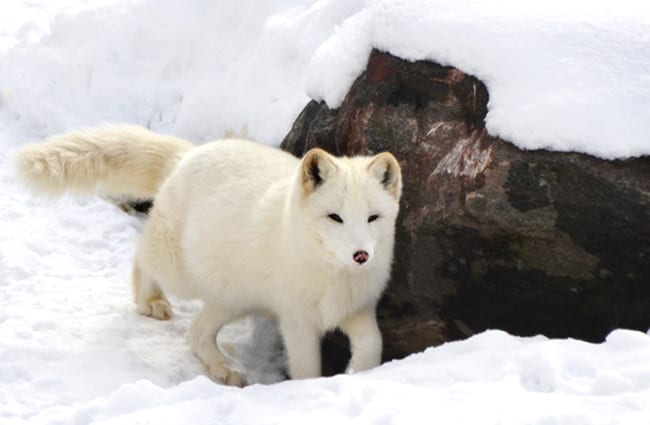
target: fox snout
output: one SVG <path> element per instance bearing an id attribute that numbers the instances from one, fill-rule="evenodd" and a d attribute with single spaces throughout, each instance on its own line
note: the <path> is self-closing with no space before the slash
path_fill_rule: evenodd
<path id="1" fill-rule="evenodd" d="M 359 250 L 353 254 L 353 258 L 355 262 L 361 265 L 362 264 L 368 261 L 369 257 L 369 255 L 367 251 Z"/>

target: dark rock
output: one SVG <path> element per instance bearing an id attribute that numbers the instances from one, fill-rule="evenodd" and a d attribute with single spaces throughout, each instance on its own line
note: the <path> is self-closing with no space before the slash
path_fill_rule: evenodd
<path id="1" fill-rule="evenodd" d="M 428 62 L 408 62 L 376 50 L 371 54 L 366 71 L 357 79 L 339 110 L 332 110 L 322 103 L 309 103 L 282 144 L 282 148 L 299 156 L 316 145 L 338 155 L 371 154 L 386 150 L 393 152 L 403 165 L 404 191 L 397 231 L 393 277 L 378 309 L 386 359 L 398 358 L 448 340 L 460 338 L 492 327 L 520 335 L 544 334 L 550 337 L 573 337 L 599 342 L 614 328 L 631 328 L 646 331 L 650 325 L 650 157 L 607 162 L 584 154 L 521 150 L 506 141 L 490 136 L 484 126 L 488 97 L 487 89 L 479 80 L 458 70 Z M 344 351 L 340 336 L 326 343 L 331 351 Z M 330 352 L 327 356 L 340 358 L 340 354 Z"/>

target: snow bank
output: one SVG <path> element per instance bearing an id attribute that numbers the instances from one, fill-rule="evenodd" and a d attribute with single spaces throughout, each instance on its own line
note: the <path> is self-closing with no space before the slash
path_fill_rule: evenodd
<path id="1" fill-rule="evenodd" d="M 309 96 L 337 108 L 354 79 L 362 72 L 372 46 L 411 60 L 429 59 L 458 67 L 484 80 L 490 92 L 487 130 L 526 149 L 545 148 L 562 151 L 579 151 L 609 159 L 650 154 L 650 71 L 650 7 L 637 1 L 548 0 L 535 2 L 462 0 L 451 2 L 440 0 L 347 0 L 223 1 L 191 0 L 181 3 L 170 0 L 104 0 L 91 7 L 81 0 L 74 0 L 63 13 L 31 1 L 23 8 L 0 5 L 0 23 L 7 27 L 0 34 L 0 90 L 0 122 L 30 137 L 40 137 L 72 127 L 94 125 L 106 121 L 130 122 L 202 141 L 230 134 L 249 137 L 267 144 L 278 145 Z M 14 23 L 33 15 L 36 22 L 19 27 Z"/>
<path id="2" fill-rule="evenodd" d="M 0 58 L 0 121 L 12 130 L 33 138 L 40 137 L 74 127 L 94 125 L 104 122 L 127 122 L 181 135 L 199 141 L 222 137 L 227 134 L 246 136 L 265 143 L 279 144 L 296 115 L 308 100 L 302 88 L 304 70 L 310 54 L 331 31 L 341 18 L 355 9 L 355 2 L 339 1 L 324 7 L 317 5 L 308 8 L 299 1 L 242 1 L 238 2 L 195 0 L 180 2 L 169 0 L 143 0 L 133 2 L 114 0 L 107 6 L 70 10 L 54 15 L 49 28 L 35 27 L 32 32 L 42 31 L 41 36 L 21 37 L 19 32 L 15 45 Z"/>
<path id="3" fill-rule="evenodd" d="M 33 419 L 36 424 L 129 424 L 140 423 L 175 424 L 181 423 L 204 424 L 332 424 L 353 423 L 376 424 L 560 424 L 572 425 L 591 424 L 646 424 L 650 413 L 650 368 L 646 360 L 650 354 L 650 337 L 639 332 L 615 331 L 602 346 L 575 341 L 559 341 L 542 338 L 517 338 L 492 330 L 462 342 L 445 345 L 383 366 L 369 373 L 315 380 L 286 382 L 270 386 L 255 385 L 242 390 L 218 386 L 201 377 L 166 390 L 145 380 L 124 385 L 108 396 L 78 405 L 45 410 Z"/>

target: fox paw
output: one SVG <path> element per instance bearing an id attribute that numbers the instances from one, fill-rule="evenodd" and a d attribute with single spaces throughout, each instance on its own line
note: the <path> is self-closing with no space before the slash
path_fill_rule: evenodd
<path id="1" fill-rule="evenodd" d="M 209 366 L 208 369 L 211 375 L 220 382 L 226 385 L 239 387 L 243 387 L 247 385 L 246 380 L 243 374 L 222 364 L 214 364 L 216 365 Z"/>
<path id="2" fill-rule="evenodd" d="M 160 298 L 156 298 L 148 301 L 145 305 L 139 305 L 137 309 L 138 313 L 143 315 L 148 316 L 161 320 L 168 320 L 172 318 L 173 314 L 171 306 L 169 302 L 165 299 Z"/>

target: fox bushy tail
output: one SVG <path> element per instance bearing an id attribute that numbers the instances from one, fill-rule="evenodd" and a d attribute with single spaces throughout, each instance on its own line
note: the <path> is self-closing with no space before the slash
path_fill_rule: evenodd
<path id="1" fill-rule="evenodd" d="M 194 145 L 187 141 L 175 137 L 160 135 L 141 127 L 126 125 L 118 125 L 78 131 L 72 131 L 51 137 L 43 143 L 28 145 L 19 150 L 16 160 L 18 172 L 22 178 L 33 191 L 50 196 L 58 196 L 67 191 L 85 194 L 94 193 L 99 186 L 108 193 L 129 195 L 138 198 L 153 198 L 164 181 L 173 171 L 177 163 Z"/>

